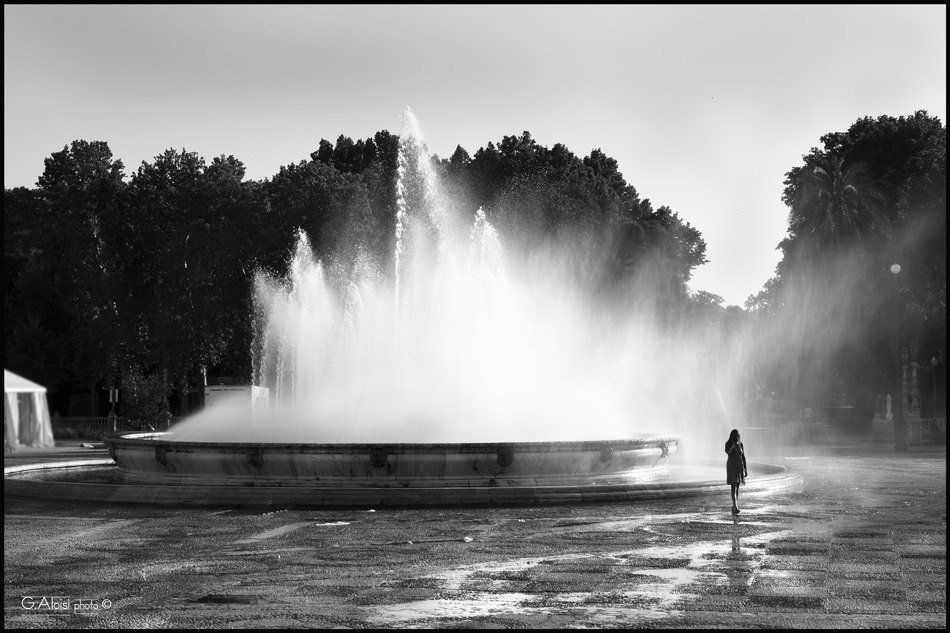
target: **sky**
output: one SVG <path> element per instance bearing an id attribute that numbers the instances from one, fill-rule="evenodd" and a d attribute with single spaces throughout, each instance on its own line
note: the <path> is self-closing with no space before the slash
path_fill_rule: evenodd
<path id="1" fill-rule="evenodd" d="M 696 269 L 689 287 L 723 296 L 725 305 L 741 305 L 773 275 L 780 256 L 777 246 L 786 233 L 788 212 L 781 199 L 784 176 L 826 133 L 846 131 L 859 117 L 908 116 L 922 109 L 946 123 L 946 5 L 677 5 L 667 6 L 567 5 L 422 5 L 216 6 L 4 5 L 4 187 L 35 187 L 46 158 L 78 139 L 106 141 L 129 175 L 169 148 L 196 152 L 206 159 L 232 154 L 246 165 L 249 180 L 274 177 L 281 166 L 306 160 L 322 139 L 367 138 L 384 129 L 400 135 L 404 110 L 412 107 L 429 150 L 447 159 L 459 144 L 471 154 L 490 143 L 527 131 L 543 147 L 561 143 L 581 158 L 597 148 L 618 161 L 622 176 L 656 207 L 666 205 L 703 234 L 708 263 Z"/>

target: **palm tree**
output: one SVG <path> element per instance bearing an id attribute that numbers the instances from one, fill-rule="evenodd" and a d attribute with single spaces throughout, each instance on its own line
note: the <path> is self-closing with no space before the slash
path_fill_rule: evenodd
<path id="1" fill-rule="evenodd" d="M 865 368 L 856 359 L 853 341 L 861 339 L 857 333 L 868 326 L 868 310 L 881 296 L 875 289 L 886 239 L 890 232 L 888 200 L 881 186 L 867 172 L 861 163 L 848 164 L 840 155 L 815 152 L 805 158 L 805 164 L 788 172 L 784 199 L 789 207 L 789 235 L 778 245 L 784 254 L 776 269 L 777 276 L 770 290 L 782 338 L 796 372 L 787 377 L 789 389 L 799 401 L 813 407 L 831 395 L 827 388 L 841 376 L 855 375 Z"/>
<path id="2" fill-rule="evenodd" d="M 881 188 L 868 174 L 861 163 L 845 166 L 843 158 L 834 156 L 822 156 L 800 172 L 800 181 L 790 212 L 790 233 L 799 240 L 807 240 L 817 247 L 835 247 L 854 242 L 887 235 L 889 228 L 889 219 L 886 210 L 886 198 Z"/>

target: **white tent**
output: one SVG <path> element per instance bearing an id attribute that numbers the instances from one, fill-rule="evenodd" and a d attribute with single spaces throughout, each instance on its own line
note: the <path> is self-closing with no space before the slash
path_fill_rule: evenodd
<path id="1" fill-rule="evenodd" d="M 46 388 L 4 369 L 4 450 L 15 450 L 21 446 L 38 447 L 54 447 L 54 442 L 50 417 L 46 397 Z"/>

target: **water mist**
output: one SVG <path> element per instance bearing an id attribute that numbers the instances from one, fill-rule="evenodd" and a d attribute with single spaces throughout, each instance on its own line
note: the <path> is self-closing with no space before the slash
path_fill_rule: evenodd
<path id="1" fill-rule="evenodd" d="M 270 390 L 270 411 L 257 417 L 237 408 L 208 410 L 173 429 L 177 440 L 252 442 L 351 443 L 502 442 L 615 439 L 714 428 L 716 435 L 731 424 L 733 387 L 744 352 L 710 345 L 701 332 L 683 332 L 657 322 L 647 313 L 615 314 L 591 303 L 589 295 L 566 275 L 563 253 L 547 251 L 513 258 L 484 210 L 461 212 L 441 189 L 415 117 L 407 109 L 399 150 L 393 269 L 385 272 L 373 265 L 353 265 L 346 280 L 330 274 L 301 231 L 286 275 L 280 279 L 258 272 L 254 289 L 256 322 L 254 382 Z M 650 287 L 633 281 L 627 290 L 646 296 Z"/>

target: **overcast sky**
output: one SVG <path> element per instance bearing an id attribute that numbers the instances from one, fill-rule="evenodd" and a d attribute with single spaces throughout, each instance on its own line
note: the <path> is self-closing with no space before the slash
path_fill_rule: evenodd
<path id="1" fill-rule="evenodd" d="M 844 131 L 861 116 L 906 116 L 922 109 L 946 122 L 946 5 L 670 6 L 245 6 L 4 6 L 4 187 L 35 186 L 47 157 L 77 139 L 106 141 L 130 173 L 168 148 L 191 150 L 209 160 L 224 153 L 244 161 L 249 179 L 272 178 L 281 166 L 307 159 L 322 138 L 366 138 L 383 129 L 399 135 L 404 108 L 413 107 L 429 149 L 445 159 L 461 144 L 470 154 L 491 142 L 527 131 L 544 147 L 562 143 L 581 158 L 597 148 L 617 160 L 625 179 L 656 207 L 667 205 L 704 234 L 709 263 L 697 270 L 690 287 L 722 295 L 728 304 L 741 305 L 771 277 L 778 259 L 777 244 L 785 236 L 787 211 L 780 199 L 785 173 L 827 132 Z"/>

